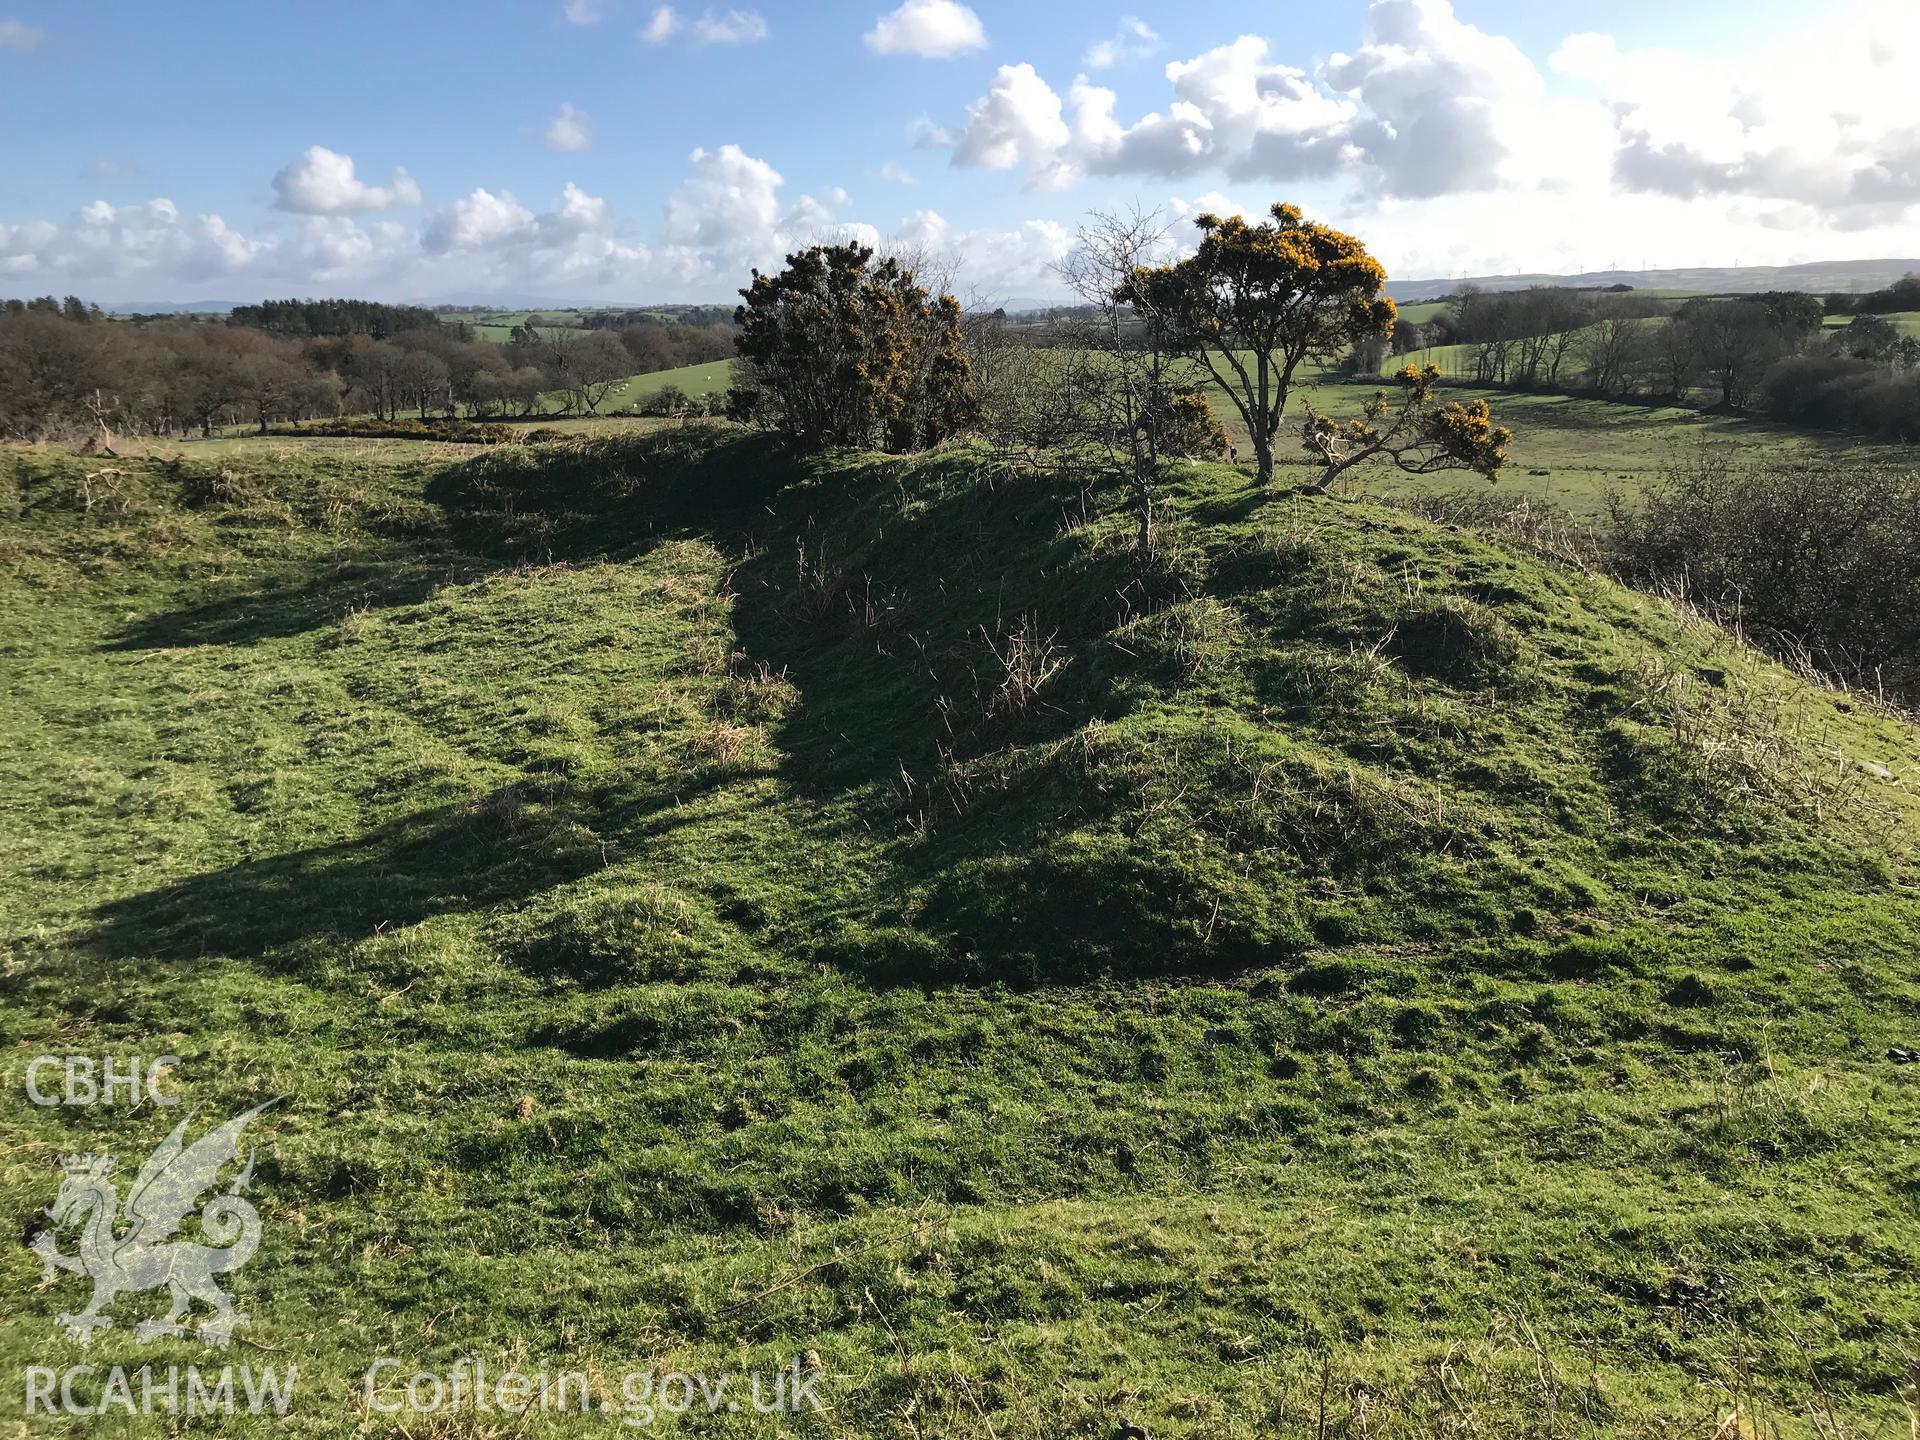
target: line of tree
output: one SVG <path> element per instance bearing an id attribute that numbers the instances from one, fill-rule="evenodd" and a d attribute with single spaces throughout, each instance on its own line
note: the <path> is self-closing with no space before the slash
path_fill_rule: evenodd
<path id="1" fill-rule="evenodd" d="M 382 341 L 400 333 L 431 330 L 444 324 L 438 315 L 430 309 L 354 299 L 329 298 L 270 300 L 253 305 L 236 306 L 229 314 L 228 323 L 287 338 L 363 336 Z"/>
<path id="2" fill-rule="evenodd" d="M 252 420 L 261 424 L 292 415 L 337 413 L 343 388 L 337 376 L 310 368 L 296 343 L 242 327 L 157 323 L 135 326 L 75 320 L 62 313 L 29 309 L 0 315 L 0 433 L 10 438 L 34 439 L 91 432 L 183 433 Z"/>
<path id="3" fill-rule="evenodd" d="M 1824 303 L 1799 291 L 1696 298 L 1677 303 L 1638 295 L 1610 295 L 1548 287 L 1509 292 L 1464 291 L 1424 326 L 1396 326 L 1391 349 L 1406 352 L 1441 343 L 1471 347 L 1456 376 L 1480 385 L 1709 406 L 1732 412 L 1759 414 L 1785 422 L 1906 441 L 1920 439 L 1920 342 L 1877 311 L 1862 311 L 1843 329 L 1823 329 Z M 1377 369 L 1380 358 L 1362 350 L 1356 364 Z"/>
<path id="4" fill-rule="evenodd" d="M 730 358 L 734 352 L 734 330 L 730 311 L 725 324 L 693 324 L 640 315 L 630 318 L 608 317 L 605 324 L 599 316 L 586 316 L 582 329 L 612 334 L 625 347 L 632 360 L 628 373 L 647 373 L 707 363 Z"/>
<path id="5" fill-rule="evenodd" d="M 1472 346 L 1470 358 L 1458 373 L 1477 384 L 1518 389 L 1686 400 L 1696 387 L 1707 387 L 1724 408 L 1741 409 L 1770 365 L 1807 347 L 1821 329 L 1823 308 L 1815 297 L 1793 292 L 1699 298 L 1680 303 L 1634 294 L 1604 294 L 1550 286 L 1510 292 L 1485 292 L 1469 288 L 1455 297 L 1441 315 L 1403 338 L 1396 330 L 1394 349 L 1402 352 L 1438 343 Z"/>
<path id="6" fill-rule="evenodd" d="M 99 307 L 76 297 L 48 297 L 0 305 L 0 437 L 34 439 L 96 431 L 155 435 L 211 433 L 234 424 L 269 425 L 339 415 L 500 418 L 604 413 L 628 376 L 727 358 L 734 330 L 640 320 L 616 330 L 555 326 L 531 316 L 501 345 L 421 308 L 352 300 L 274 301 L 239 308 L 224 325 L 198 317 L 150 317 L 112 324 Z"/>
<path id="7" fill-rule="evenodd" d="M 1828 314 L 1849 315 L 1882 315 L 1903 312 L 1920 311 L 1920 275 L 1908 274 L 1884 289 L 1860 295 L 1832 294 L 1825 298 L 1825 307 Z"/>
<path id="8" fill-rule="evenodd" d="M 642 309 L 585 311 L 581 314 L 580 323 L 583 328 L 621 330 L 633 325 L 647 323 L 696 329 L 730 329 L 734 323 L 735 307 L 720 305 L 673 305 Z"/>
<path id="9" fill-rule="evenodd" d="M 107 319 L 100 306 L 72 295 L 66 296 L 63 300 L 49 295 L 30 299 L 9 298 L 0 307 L 8 315 L 38 314 L 61 316 L 76 323 L 86 323 Z"/>
<path id="10" fill-rule="evenodd" d="M 551 413 L 598 413 L 638 364 L 622 340 L 611 333 L 524 327 L 509 346 L 472 338 L 465 327 L 436 322 L 379 338 L 360 332 L 295 340 L 246 325 L 210 325 L 186 319 L 154 319 L 138 324 L 106 323 L 96 306 L 46 300 L 0 308 L 0 436 L 19 440 L 74 436 L 96 431 L 150 435 L 210 434 L 229 425 L 248 424 L 263 431 L 274 423 L 353 414 L 502 418 Z"/>

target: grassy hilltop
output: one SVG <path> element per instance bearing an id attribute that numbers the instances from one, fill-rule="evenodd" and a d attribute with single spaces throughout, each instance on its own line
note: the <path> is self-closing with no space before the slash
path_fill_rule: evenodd
<path id="1" fill-rule="evenodd" d="M 815 1352 L 823 1416 L 691 1415 L 671 1428 L 708 1435 L 1110 1437 L 1128 1417 L 1158 1436 L 1693 1435 L 1862 1433 L 1903 1422 L 1920 1307 L 1916 1075 L 1882 1058 L 1917 1034 L 1916 733 L 1902 721 L 1802 681 L 1672 606 L 1466 528 L 1374 504 L 1263 493 L 1227 466 L 1180 471 L 1155 564 L 1135 564 L 1123 494 L 1024 479 L 969 451 L 795 464 L 736 430 L 694 427 L 528 447 L 272 439 L 114 465 L 26 450 L 0 457 L 0 912 L 8 1086 L 36 1053 L 177 1053 L 176 1089 L 217 1117 L 286 1092 L 260 1129 L 261 1254 L 233 1282 L 253 1320 L 231 1360 L 300 1365 L 300 1402 L 274 1433 L 479 1435 L 604 1433 L 604 1419 L 390 1423 L 355 1407 L 371 1355 L 442 1370 L 461 1355 L 610 1376 L 647 1366 L 770 1371 Z M 157 1143 L 175 1116 L 8 1109 L 0 1191 L 17 1225 L 52 1198 L 54 1151 Z M 0 1343 L 10 1364 L 199 1362 L 189 1344 L 56 1341 L 53 1317 L 81 1295 L 15 1248 Z"/>

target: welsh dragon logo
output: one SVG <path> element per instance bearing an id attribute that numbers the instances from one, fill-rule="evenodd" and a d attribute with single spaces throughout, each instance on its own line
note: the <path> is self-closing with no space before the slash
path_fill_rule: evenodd
<path id="1" fill-rule="evenodd" d="M 253 1154 L 225 1192 L 209 1198 L 199 1212 L 205 1243 L 175 1238 L 200 1195 L 214 1186 L 224 1165 L 238 1158 L 240 1135 L 253 1118 L 283 1097 L 277 1097 L 221 1125 L 189 1146 L 183 1137 L 199 1110 L 191 1111 L 145 1161 L 122 1203 L 113 1179 L 114 1157 L 91 1154 L 61 1156 L 63 1178 L 55 1202 L 45 1213 L 54 1226 L 33 1236 L 29 1247 L 41 1258 L 43 1283 L 62 1271 L 85 1275 L 95 1287 L 85 1310 L 57 1317 L 69 1337 L 88 1345 L 94 1332 L 115 1323 L 103 1310 L 121 1293 L 168 1287 L 172 1302 L 164 1318 L 141 1321 L 131 1328 L 136 1342 L 188 1334 L 184 1320 L 196 1299 L 213 1308 L 193 1332 L 201 1339 L 225 1348 L 237 1327 L 249 1321 L 214 1278 L 244 1265 L 257 1249 L 261 1227 L 258 1212 L 242 1195 L 253 1172 Z M 56 1231 L 78 1221 L 82 1226 L 76 1255 L 60 1254 Z"/>

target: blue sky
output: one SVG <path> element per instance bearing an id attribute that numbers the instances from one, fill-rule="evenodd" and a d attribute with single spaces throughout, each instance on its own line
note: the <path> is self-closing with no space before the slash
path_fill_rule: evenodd
<path id="1" fill-rule="evenodd" d="M 963 288 L 984 296 L 1049 294 L 1051 269 L 1089 208 L 1146 204 L 1178 226 L 1198 208 L 1261 209 L 1284 197 L 1363 235 L 1398 276 L 1636 264 L 1754 263 L 1912 253 L 1920 142 L 1904 79 L 1920 64 L 1920 5 L 1888 0 L 1834 6 L 1798 0 L 1613 0 L 1588 14 L 1516 0 L 1227 0 L 1207 7 L 1103 0 L 681 4 L 604 0 L 428 5 L 195 3 L 189 21 L 174 6 L 0 1 L 0 117 L 11 162 L 0 173 L 0 294 L 76 291 L 108 301 L 330 292 L 417 298 L 491 294 L 630 301 L 727 298 L 748 270 L 813 237 L 852 234 L 944 256 Z"/>

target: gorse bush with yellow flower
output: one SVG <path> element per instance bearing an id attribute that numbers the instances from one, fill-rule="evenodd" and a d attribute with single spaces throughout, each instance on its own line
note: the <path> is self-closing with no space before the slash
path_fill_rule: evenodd
<path id="1" fill-rule="evenodd" d="M 934 295 L 918 283 L 913 270 L 891 256 L 876 262 L 871 246 L 823 244 L 789 255 L 786 268 L 775 276 L 755 272 L 736 312 L 738 357 L 744 374 L 729 397 L 729 417 L 779 432 L 804 448 L 876 447 L 897 453 L 924 448 L 974 424 L 980 409 L 961 332 L 959 303 L 949 294 Z"/>
<path id="2" fill-rule="evenodd" d="M 1165 333 L 1170 346 L 1197 361 L 1226 396 L 1247 427 L 1260 480 L 1271 481 L 1274 467 L 1273 445 L 1299 368 L 1307 362 L 1336 360 L 1358 342 L 1391 335 L 1396 313 L 1393 300 L 1382 294 L 1387 272 L 1357 238 L 1305 218 L 1298 206 L 1274 204 L 1269 221 L 1253 226 L 1240 217 L 1199 216 L 1201 241 L 1194 255 L 1175 264 L 1138 269 L 1122 288 L 1121 298 Z"/>
<path id="3" fill-rule="evenodd" d="M 1319 483 L 1325 487 L 1356 466 L 1379 459 L 1413 475 L 1448 470 L 1467 470 L 1497 482 L 1513 432 L 1495 424 L 1485 399 L 1439 404 L 1435 392 L 1442 374 L 1436 365 L 1421 369 L 1408 364 L 1396 377 L 1401 393 L 1397 412 L 1386 389 L 1377 391 L 1358 418 L 1341 423 L 1315 411 L 1309 402 L 1302 432 L 1303 446 L 1326 464 Z"/>

